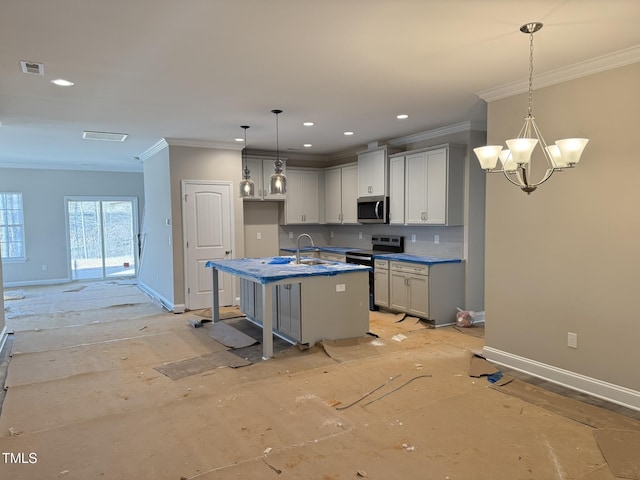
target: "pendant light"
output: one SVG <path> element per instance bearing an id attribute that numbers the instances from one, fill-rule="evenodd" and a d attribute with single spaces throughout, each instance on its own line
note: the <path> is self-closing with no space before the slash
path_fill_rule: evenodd
<path id="1" fill-rule="evenodd" d="M 247 145 L 247 129 L 251 127 L 244 125 L 240 127 L 244 130 L 244 148 L 242 151 L 243 175 L 243 180 L 241 180 L 239 185 L 240 197 L 245 198 L 249 198 L 254 197 L 255 192 L 255 188 L 254 183 L 250 178 L 250 171 L 247 165 L 246 153 Z"/>
<path id="2" fill-rule="evenodd" d="M 479 147 L 474 149 L 482 168 L 489 173 L 499 172 L 504 174 L 509 181 L 528 194 L 536 190 L 538 186 L 548 180 L 555 171 L 576 167 L 588 140 L 584 138 L 573 138 L 557 140 L 554 145 L 547 145 L 536 123 L 533 113 L 533 34 L 541 29 L 544 24 L 537 22 L 531 22 L 520 27 L 521 32 L 529 35 L 530 44 L 529 55 L 528 113 L 525 118 L 525 122 L 517 138 L 506 140 L 508 150 L 499 145 L 494 145 Z M 545 174 L 539 180 L 533 180 L 531 174 L 531 157 L 536 145 L 540 147 L 547 165 Z M 499 159 L 502 167 L 497 167 Z"/>
<path id="3" fill-rule="evenodd" d="M 276 115 L 276 159 L 274 163 L 275 168 L 275 172 L 271 175 L 269 185 L 269 193 L 273 195 L 276 194 L 286 194 L 286 177 L 283 172 L 282 167 L 283 163 L 279 156 L 279 139 L 278 116 L 283 110 L 275 109 L 270 111 Z"/>

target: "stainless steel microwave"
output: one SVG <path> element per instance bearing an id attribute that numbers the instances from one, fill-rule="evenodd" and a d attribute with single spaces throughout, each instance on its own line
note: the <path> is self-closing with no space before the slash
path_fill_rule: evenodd
<path id="1" fill-rule="evenodd" d="M 383 196 L 374 196 L 370 197 L 360 197 L 357 201 L 357 214 L 359 223 L 389 223 L 389 197 Z"/>

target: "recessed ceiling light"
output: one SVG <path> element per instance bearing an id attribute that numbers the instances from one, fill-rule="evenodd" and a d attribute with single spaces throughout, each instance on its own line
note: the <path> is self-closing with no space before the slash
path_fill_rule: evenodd
<path id="1" fill-rule="evenodd" d="M 344 135 L 349 136 L 353 135 L 355 133 L 351 131 L 346 131 L 345 130 Z"/>
<path id="2" fill-rule="evenodd" d="M 407 119 L 408 117 L 408 115 L 406 114 L 399 114 L 398 116 L 397 114 L 397 119 Z"/>
<path id="3" fill-rule="evenodd" d="M 314 122 L 304 122 L 303 125 L 306 126 L 313 126 L 314 124 Z"/>
<path id="4" fill-rule="evenodd" d="M 312 144 L 306 143 L 308 144 L 304 144 L 303 147 L 308 148 L 312 147 Z"/>
<path id="5" fill-rule="evenodd" d="M 74 84 L 74 82 L 63 79 L 55 79 L 50 82 L 58 86 L 65 86 L 63 87 L 73 86 Z"/>

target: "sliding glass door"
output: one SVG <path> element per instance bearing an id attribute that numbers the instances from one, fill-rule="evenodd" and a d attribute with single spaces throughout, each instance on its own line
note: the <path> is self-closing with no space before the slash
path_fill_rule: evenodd
<path id="1" fill-rule="evenodd" d="M 80 198 L 66 197 L 70 268 L 72 280 L 103 279 L 117 277 L 135 276 L 137 265 L 137 198 L 112 198 L 108 197 L 94 198 L 78 197 Z"/>

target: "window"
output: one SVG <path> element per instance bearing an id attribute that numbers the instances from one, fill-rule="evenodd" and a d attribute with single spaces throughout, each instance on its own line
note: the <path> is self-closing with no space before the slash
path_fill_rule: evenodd
<path id="1" fill-rule="evenodd" d="M 2 261 L 16 261 L 25 260 L 24 239 L 23 204 L 21 193 L 6 193 L 0 192 L 0 250 Z"/>

